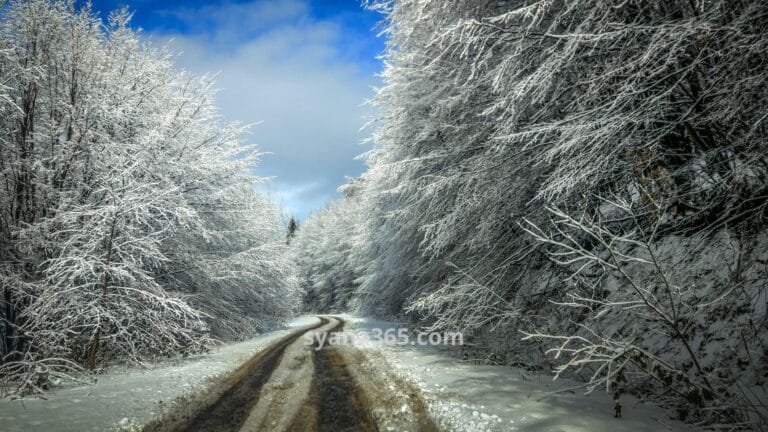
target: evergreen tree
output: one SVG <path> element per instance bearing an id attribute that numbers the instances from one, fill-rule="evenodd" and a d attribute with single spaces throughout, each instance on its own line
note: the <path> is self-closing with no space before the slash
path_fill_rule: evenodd
<path id="1" fill-rule="evenodd" d="M 286 244 L 290 244 L 291 240 L 296 236 L 296 233 L 299 227 L 298 223 L 293 215 L 292 215 L 290 220 L 288 224 L 286 240 Z"/>

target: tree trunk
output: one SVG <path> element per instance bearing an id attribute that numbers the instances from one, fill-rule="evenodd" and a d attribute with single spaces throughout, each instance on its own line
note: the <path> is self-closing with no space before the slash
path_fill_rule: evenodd
<path id="1" fill-rule="evenodd" d="M 115 215 L 111 224 L 110 233 L 107 245 L 107 249 L 105 263 L 105 267 L 101 287 L 101 301 L 105 302 L 111 277 L 108 268 L 111 263 L 113 248 L 113 241 L 116 231 L 116 225 L 118 218 L 117 214 Z M 98 353 L 100 342 L 101 324 L 99 319 L 99 324 L 90 341 L 86 363 L 87 370 L 95 370 L 97 363 L 96 358 Z"/>

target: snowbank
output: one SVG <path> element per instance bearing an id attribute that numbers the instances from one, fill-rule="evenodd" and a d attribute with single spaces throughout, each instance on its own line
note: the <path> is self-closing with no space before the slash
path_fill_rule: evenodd
<path id="1" fill-rule="evenodd" d="M 380 352 L 396 373 L 420 388 L 435 420 L 442 429 L 449 431 L 524 431 L 610 432 L 629 431 L 635 432 L 686 431 L 694 430 L 683 423 L 667 420 L 663 410 L 642 403 L 628 396 L 622 396 L 623 419 L 613 418 L 613 402 L 605 392 L 585 395 L 576 382 L 563 379 L 553 382 L 551 377 L 505 366 L 476 365 L 463 362 L 437 347 L 384 345 L 378 344 L 365 347 Z M 370 332 L 374 329 L 398 328 L 398 324 L 385 321 L 348 317 L 349 330 Z"/>
<path id="2" fill-rule="evenodd" d="M 45 395 L 45 399 L 32 397 L 13 400 L 0 399 L 0 421 L 4 432 L 77 432 L 119 430 L 142 424 L 161 412 L 174 399 L 198 390 L 216 377 L 233 370 L 271 342 L 289 333 L 291 328 L 314 324 L 318 319 L 309 317 L 300 317 L 288 324 L 286 329 L 264 334 L 247 341 L 221 346 L 208 354 L 154 364 L 147 369 L 125 368 L 116 368 L 98 376 L 95 385 L 63 387 Z"/>

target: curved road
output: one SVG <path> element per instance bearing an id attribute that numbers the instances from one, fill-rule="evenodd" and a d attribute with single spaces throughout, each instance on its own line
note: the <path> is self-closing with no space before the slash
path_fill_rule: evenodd
<path id="1" fill-rule="evenodd" d="M 379 429 L 372 407 L 382 408 L 380 401 L 373 401 L 376 391 L 367 391 L 355 379 L 349 368 L 354 366 L 342 351 L 332 346 L 325 346 L 319 349 L 311 342 L 317 340 L 318 334 L 342 331 L 345 323 L 339 317 L 320 317 L 319 323 L 301 329 L 279 340 L 255 356 L 203 395 L 177 404 L 176 409 L 146 426 L 143 431 L 205 432 L 235 432 L 284 431 L 373 432 Z M 435 431 L 435 427 L 422 411 L 418 420 L 412 422 L 414 431 Z"/>

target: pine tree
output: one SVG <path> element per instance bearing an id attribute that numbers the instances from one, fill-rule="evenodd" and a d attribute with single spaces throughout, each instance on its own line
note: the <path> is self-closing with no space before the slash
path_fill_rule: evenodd
<path id="1" fill-rule="evenodd" d="M 296 233 L 299 227 L 298 223 L 293 215 L 291 218 L 288 224 L 286 240 L 286 244 L 290 244 L 291 240 L 296 236 Z"/>

